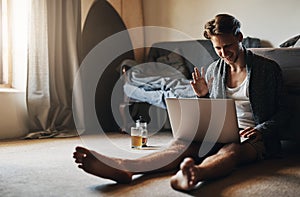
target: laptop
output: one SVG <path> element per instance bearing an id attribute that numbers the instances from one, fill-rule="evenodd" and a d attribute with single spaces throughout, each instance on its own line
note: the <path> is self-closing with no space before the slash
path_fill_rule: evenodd
<path id="1" fill-rule="evenodd" d="M 236 113 L 235 103 L 233 99 L 220 99 L 198 98 L 166 98 L 166 102 L 168 114 L 169 117 L 173 135 L 176 138 L 187 140 L 202 141 L 214 143 L 225 143 L 238 142 L 242 143 L 245 139 L 240 137 L 239 132 L 238 123 Z"/>

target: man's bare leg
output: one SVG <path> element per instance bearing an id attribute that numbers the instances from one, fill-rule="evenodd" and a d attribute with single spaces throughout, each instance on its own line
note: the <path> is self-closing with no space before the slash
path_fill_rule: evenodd
<path id="1" fill-rule="evenodd" d="M 77 147 L 72 157 L 75 158 L 75 162 L 79 164 L 78 167 L 82 169 L 86 172 L 102 178 L 113 180 L 119 183 L 128 183 L 132 181 L 132 176 L 135 174 L 151 173 L 167 171 L 176 170 L 182 159 L 188 156 L 190 157 L 197 156 L 199 148 L 201 143 L 190 143 L 179 140 L 174 140 L 170 146 L 166 149 L 160 152 L 154 153 L 144 157 L 132 160 L 126 159 L 114 158 L 108 157 L 97 152 L 86 149 L 82 147 Z M 156 164 L 160 164 L 160 163 L 165 161 L 166 165 L 160 167 L 149 171 L 139 171 L 141 166 L 147 167 L 148 166 L 152 167 Z"/>
<path id="2" fill-rule="evenodd" d="M 248 162 L 255 161 L 257 157 L 257 152 L 250 144 L 246 143 L 241 145 L 237 144 L 231 144 L 227 145 L 222 148 L 215 154 L 210 156 L 203 160 L 202 164 L 195 165 L 193 158 L 185 158 L 181 164 L 180 169 L 171 179 L 171 185 L 174 189 L 187 191 L 193 189 L 199 181 L 209 180 L 227 175 L 239 164 Z"/>

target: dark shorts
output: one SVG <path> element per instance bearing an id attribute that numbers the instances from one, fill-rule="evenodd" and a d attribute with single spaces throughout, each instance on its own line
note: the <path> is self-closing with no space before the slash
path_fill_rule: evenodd
<path id="1" fill-rule="evenodd" d="M 266 149 L 263 141 L 261 140 L 255 142 L 255 140 L 250 140 L 252 139 L 248 140 L 248 141 L 244 143 L 248 143 L 256 150 L 257 154 L 257 160 L 263 160 L 265 158 L 266 154 Z"/>

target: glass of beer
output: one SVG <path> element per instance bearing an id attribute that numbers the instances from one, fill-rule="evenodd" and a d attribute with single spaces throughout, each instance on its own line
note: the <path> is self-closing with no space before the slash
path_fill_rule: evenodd
<path id="1" fill-rule="evenodd" d="M 142 131 L 140 127 L 131 127 L 131 147 L 134 149 L 141 149 L 142 147 Z"/>

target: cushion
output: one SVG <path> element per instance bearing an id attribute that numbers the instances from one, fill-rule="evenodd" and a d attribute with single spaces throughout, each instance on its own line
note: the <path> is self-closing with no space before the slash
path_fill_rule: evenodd
<path id="1" fill-rule="evenodd" d="M 280 47 L 290 47 L 294 46 L 297 41 L 299 40 L 300 36 L 300 35 L 296 35 L 298 36 L 295 36 L 291 38 L 284 42 L 285 43 L 280 44 Z"/>
<path id="2" fill-rule="evenodd" d="M 295 43 L 294 47 L 300 47 L 300 39 L 297 39 L 299 40 Z"/>
<path id="3" fill-rule="evenodd" d="M 190 77 L 190 73 L 187 67 L 186 67 L 184 58 L 180 55 L 180 51 L 179 49 L 175 49 L 174 52 L 172 52 L 166 55 L 158 57 L 156 60 L 158 62 L 166 64 L 171 66 L 182 73 L 186 78 L 188 78 Z"/>

